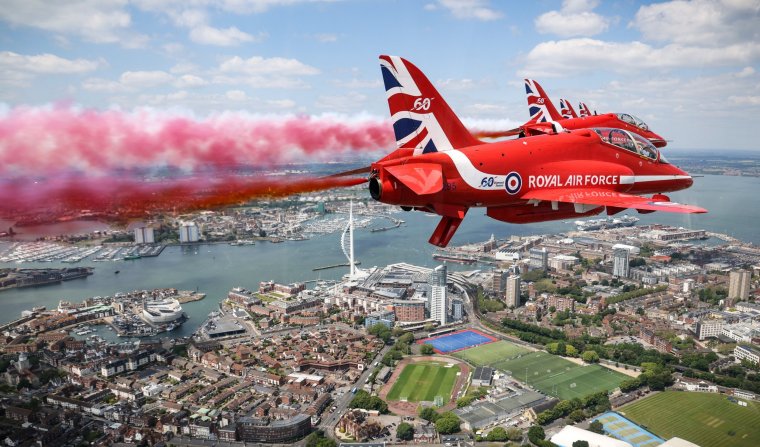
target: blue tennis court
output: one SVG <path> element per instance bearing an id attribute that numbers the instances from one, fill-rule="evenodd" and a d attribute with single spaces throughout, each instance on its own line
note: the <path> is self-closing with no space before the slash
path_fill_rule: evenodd
<path id="1" fill-rule="evenodd" d="M 432 345 L 436 352 L 443 354 L 449 353 L 496 341 L 495 338 L 475 330 L 465 330 L 443 335 L 436 337 L 419 340 L 418 343 L 422 344 L 426 343 Z"/>
<path id="2" fill-rule="evenodd" d="M 655 447 L 665 442 L 665 440 L 655 435 L 619 414 L 615 412 L 607 412 L 594 419 L 602 423 L 605 431 L 611 436 L 629 443 L 635 447 Z"/>

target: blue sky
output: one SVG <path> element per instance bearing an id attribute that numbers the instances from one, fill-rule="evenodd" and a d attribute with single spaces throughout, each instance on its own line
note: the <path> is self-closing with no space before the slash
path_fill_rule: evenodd
<path id="1" fill-rule="evenodd" d="M 760 150 L 756 130 L 760 109 L 760 0 L 702 0 L 657 2 L 574 0 L 542 0 L 531 2 L 475 0 L 222 0 L 74 0 L 68 1 L 4 0 L 0 20 L 0 114 L 20 105 L 41 106 L 62 102 L 89 108 L 131 110 L 149 108 L 202 117 L 229 111 L 266 115 L 323 114 L 386 118 L 388 113 L 377 60 L 379 54 L 395 54 L 411 60 L 429 76 L 456 112 L 471 126 L 498 128 L 523 123 L 528 117 L 521 79 L 527 76 L 539 80 L 556 103 L 564 96 L 576 103 L 581 99 L 600 112 L 628 112 L 643 118 L 656 132 L 671 140 L 672 149 L 694 148 Z"/>

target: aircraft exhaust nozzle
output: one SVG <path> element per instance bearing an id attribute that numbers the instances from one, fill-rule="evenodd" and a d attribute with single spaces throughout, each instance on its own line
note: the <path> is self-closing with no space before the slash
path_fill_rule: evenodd
<path id="1" fill-rule="evenodd" d="M 369 181 L 369 189 L 371 197 L 375 200 L 380 201 L 382 196 L 382 187 L 380 181 L 377 177 L 372 177 Z"/>

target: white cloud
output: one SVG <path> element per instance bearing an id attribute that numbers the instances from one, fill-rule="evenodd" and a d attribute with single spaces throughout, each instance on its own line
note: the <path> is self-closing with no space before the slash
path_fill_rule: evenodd
<path id="1" fill-rule="evenodd" d="M 13 70 L 39 74 L 80 74 L 96 70 L 102 62 L 83 59 L 67 59 L 48 53 L 30 56 L 8 51 L 4 51 L 0 53 L 0 69 L 5 70 Z"/>
<path id="2" fill-rule="evenodd" d="M 122 84 L 118 82 L 110 80 L 99 78 L 88 78 L 83 81 L 82 86 L 84 90 L 96 92 L 106 92 L 110 93 L 119 92 L 126 90 L 126 87 Z"/>
<path id="3" fill-rule="evenodd" d="M 193 72 L 198 70 L 198 65 L 188 62 L 179 62 L 172 67 L 169 71 L 174 74 L 185 74 Z"/>
<path id="4" fill-rule="evenodd" d="M 760 96 L 730 96 L 729 99 L 732 103 L 739 105 L 745 105 L 760 106 Z"/>
<path id="5" fill-rule="evenodd" d="M 756 71 L 753 67 L 749 66 L 743 68 L 740 72 L 736 73 L 736 76 L 741 78 L 748 77 L 754 75 Z"/>
<path id="6" fill-rule="evenodd" d="M 173 81 L 174 77 L 168 73 L 163 71 L 129 71 L 122 73 L 119 80 L 121 84 L 128 88 L 148 88 L 166 84 Z"/>
<path id="7" fill-rule="evenodd" d="M 446 79 L 437 81 L 435 84 L 444 90 L 470 90 L 478 87 L 480 83 L 472 79 L 466 78 L 461 79 Z"/>
<path id="8" fill-rule="evenodd" d="M 322 33 L 318 34 L 315 34 L 314 37 L 318 42 L 325 43 L 331 43 L 335 42 L 339 39 L 338 38 L 337 34 L 327 33 Z"/>
<path id="9" fill-rule="evenodd" d="M 328 96 L 324 95 L 317 98 L 315 105 L 316 107 L 329 110 L 333 112 L 342 112 L 346 113 L 361 110 L 367 99 L 367 96 L 356 92 L 349 92 L 344 95 L 334 95 Z"/>
<path id="10" fill-rule="evenodd" d="M 195 27 L 191 29 L 189 36 L 191 40 L 197 43 L 210 45 L 223 46 L 234 46 L 246 42 L 251 42 L 263 40 L 264 35 L 254 36 L 248 33 L 243 32 L 236 27 L 231 27 L 223 29 L 216 28 L 204 24 Z"/>
<path id="11" fill-rule="evenodd" d="M 501 105 L 496 104 L 482 103 L 475 103 L 469 105 L 465 107 L 465 112 L 471 114 L 478 116 L 484 115 L 488 116 L 489 115 L 505 115 L 507 111 L 506 107 Z"/>
<path id="12" fill-rule="evenodd" d="M 189 74 L 186 74 L 179 77 L 173 84 L 178 88 L 189 88 L 203 86 L 209 83 L 201 77 Z"/>
<path id="13" fill-rule="evenodd" d="M 634 73 L 651 69 L 665 69 L 713 67 L 719 66 L 744 65 L 760 59 L 760 41 L 751 41 L 738 43 L 719 48 L 698 47 L 673 44 L 660 48 L 656 48 L 641 42 L 610 42 L 586 38 L 544 42 L 537 45 L 526 55 L 524 68 L 519 71 L 520 76 L 565 76 L 584 72 L 609 71 L 620 73 Z"/>
<path id="14" fill-rule="evenodd" d="M 280 99 L 278 100 L 267 100 L 266 103 L 269 107 L 280 109 L 291 109 L 296 106 L 296 102 L 290 99 Z"/>
<path id="15" fill-rule="evenodd" d="M 538 32 L 544 34 L 555 34 L 562 37 L 583 36 L 590 36 L 598 34 L 607 30 L 610 24 L 610 19 L 592 11 L 598 5 L 598 1 L 588 0 L 564 0 L 560 11 L 550 11 L 539 16 L 535 21 L 535 26 Z"/>
<path id="16" fill-rule="evenodd" d="M 238 86 L 243 85 L 247 85 L 253 88 L 270 89 L 304 89 L 309 88 L 309 85 L 301 79 L 287 76 L 269 75 L 265 76 L 259 75 L 252 75 L 240 76 L 214 75 L 211 80 L 211 84 L 229 85 Z"/>
<path id="17" fill-rule="evenodd" d="M 244 91 L 240 90 L 230 90 L 225 93 L 226 98 L 233 101 L 243 101 L 249 98 L 247 95 Z"/>
<path id="18" fill-rule="evenodd" d="M 760 3 L 756 0 L 678 0 L 641 6 L 630 26 L 637 28 L 648 40 L 719 47 L 728 44 L 735 44 L 750 40 L 757 42 L 760 38 Z"/>
<path id="19" fill-rule="evenodd" d="M 504 14 L 489 7 L 489 0 L 438 0 L 436 4 L 429 4 L 425 5 L 425 10 L 436 10 L 439 6 L 446 9 L 457 19 L 473 19 L 483 21 L 490 21 L 500 19 Z"/>
<path id="20" fill-rule="evenodd" d="M 294 59 L 283 58 L 279 57 L 265 58 L 256 55 L 245 60 L 237 55 L 222 62 L 219 68 L 221 72 L 230 73 L 240 73 L 254 75 L 274 75 L 272 74 L 288 76 L 315 75 L 321 73 L 318 69 Z"/>
<path id="21" fill-rule="evenodd" d="M 222 0 L 221 5 L 222 9 L 233 12 L 246 14 L 251 13 L 260 13 L 265 12 L 271 8 L 275 7 L 288 6 L 303 3 L 330 3 L 337 0 Z"/>
<path id="22" fill-rule="evenodd" d="M 0 19 L 14 26 L 21 26 L 35 28 L 55 33 L 78 36 L 87 41 L 99 43 L 118 43 L 127 47 L 136 47 L 143 46 L 147 40 L 146 36 L 130 32 L 131 16 L 126 10 L 127 0 L 83 0 L 61 1 L 29 0 L 4 0 L 3 5 L 0 9 Z"/>

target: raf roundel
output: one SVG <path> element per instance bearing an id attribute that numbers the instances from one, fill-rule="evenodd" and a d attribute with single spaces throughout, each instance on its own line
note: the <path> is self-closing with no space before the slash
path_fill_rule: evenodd
<path id="1" fill-rule="evenodd" d="M 508 194 L 512 195 L 517 194 L 520 190 L 522 185 L 522 181 L 521 177 L 518 173 L 513 171 L 507 174 L 505 182 L 505 188 Z"/>

